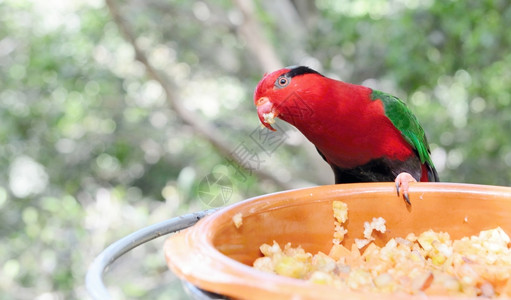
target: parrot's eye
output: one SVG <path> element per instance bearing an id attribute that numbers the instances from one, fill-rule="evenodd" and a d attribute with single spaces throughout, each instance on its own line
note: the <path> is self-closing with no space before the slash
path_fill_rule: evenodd
<path id="1" fill-rule="evenodd" d="M 275 87 L 280 88 L 286 87 L 290 83 L 291 79 L 285 76 L 281 76 L 276 80 L 275 85 Z"/>

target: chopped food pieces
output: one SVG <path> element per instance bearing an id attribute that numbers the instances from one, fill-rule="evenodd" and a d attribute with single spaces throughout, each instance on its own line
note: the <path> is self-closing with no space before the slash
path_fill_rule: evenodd
<path id="1" fill-rule="evenodd" d="M 411 233 L 404 237 L 391 238 L 384 246 L 379 246 L 374 243 L 375 231 L 385 233 L 387 229 L 383 218 L 375 218 L 370 222 L 364 222 L 364 238 L 357 239 L 350 249 L 341 244 L 347 231 L 343 226 L 348 218 L 348 208 L 346 204 L 337 200 L 333 204 L 335 230 L 332 248 L 328 255 L 320 252 L 314 255 L 305 251 L 301 246 L 293 246 L 289 243 L 282 248 L 275 240 L 272 245 L 264 244 L 259 248 L 264 256 L 255 260 L 254 267 L 260 270 L 285 276 L 307 280 L 314 283 L 328 285 L 360 291 L 382 293 L 401 293 L 420 295 L 464 296 L 473 297 L 480 296 L 489 298 L 511 296 L 511 258 L 510 237 L 499 227 L 488 230 L 481 231 L 479 235 L 452 240 L 448 233 L 429 230 L 417 235 Z"/>
<path id="2" fill-rule="evenodd" d="M 234 224 L 236 228 L 240 228 L 242 225 L 243 223 L 242 214 L 241 212 L 236 214 L 232 217 L 232 219 Z"/>
<path id="3" fill-rule="evenodd" d="M 386 233 L 386 227 L 385 223 L 386 221 L 381 217 L 377 217 L 379 218 L 373 218 L 373 219 L 370 224 L 367 220 L 364 224 L 364 237 L 367 239 L 374 239 L 372 236 L 373 231 L 378 231 L 382 233 Z"/>
<path id="4" fill-rule="evenodd" d="M 348 208 L 347 204 L 341 201 L 333 201 L 332 203 L 334 215 L 335 220 L 339 223 L 341 224 L 346 222 L 348 218 Z"/>
<path id="5" fill-rule="evenodd" d="M 268 124 L 274 124 L 275 122 L 275 114 L 272 112 L 268 113 L 265 113 L 263 114 L 264 122 Z"/>
<path id="6" fill-rule="evenodd" d="M 343 224 L 347 221 L 348 217 L 348 209 L 347 204 L 341 201 L 333 201 L 332 205 L 334 214 L 334 222 L 335 230 L 333 238 L 333 244 L 336 245 L 340 244 L 344 240 L 344 236 L 349 232 L 344 228 Z"/>
<path id="7" fill-rule="evenodd" d="M 386 228 L 385 221 L 382 217 L 377 217 L 379 218 L 373 218 L 372 222 L 370 223 L 366 221 L 365 223 L 364 221 L 364 239 L 355 239 L 355 243 L 359 249 L 360 249 L 369 244 L 370 242 L 375 240 L 375 239 L 372 235 L 373 231 L 379 231 L 380 233 L 384 233 L 386 232 Z"/>

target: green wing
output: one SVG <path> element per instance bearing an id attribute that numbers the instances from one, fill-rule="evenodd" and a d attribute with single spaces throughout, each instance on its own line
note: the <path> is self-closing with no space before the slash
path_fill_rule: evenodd
<path id="1" fill-rule="evenodd" d="M 383 102 L 385 113 L 386 115 L 400 132 L 407 142 L 417 151 L 421 163 L 426 163 L 433 167 L 433 163 L 431 159 L 429 146 L 423 129 L 415 116 L 401 100 L 396 97 L 374 89 L 371 94 L 371 100 L 375 100 L 379 99 Z"/>

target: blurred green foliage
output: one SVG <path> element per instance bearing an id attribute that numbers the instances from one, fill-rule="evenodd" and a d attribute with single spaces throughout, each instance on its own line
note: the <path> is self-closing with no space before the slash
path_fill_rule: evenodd
<path id="1" fill-rule="evenodd" d="M 160 83 L 149 77 L 102 1 L 52 1 L 2 0 L 0 4 L 0 262 L 0 299 L 82 299 L 87 297 L 83 282 L 88 265 L 97 254 L 112 242 L 140 228 L 183 213 L 207 208 L 201 198 L 201 180 L 215 171 L 226 175 L 233 189 L 225 203 L 278 190 L 279 186 L 246 170 L 244 174 L 237 173 L 226 158 L 184 122 L 169 103 Z M 349 82 L 366 85 L 397 95 L 408 103 L 425 128 L 442 181 L 505 185 L 511 183 L 511 67 L 511 2 L 503 0 L 434 1 L 400 0 L 316 1 L 262 1 L 256 2 L 255 17 L 285 65 L 307 64 L 326 74 Z M 174 93 L 185 108 L 218 129 L 234 151 L 242 144 L 250 148 L 260 160 L 256 167 L 274 174 L 286 182 L 324 184 L 333 182 L 329 167 L 320 161 L 307 141 L 293 129 L 280 122 L 286 137 L 282 145 L 269 154 L 259 150 L 250 135 L 259 126 L 251 99 L 254 88 L 264 71 L 240 32 L 244 17 L 235 2 L 167 1 L 119 1 L 119 12 L 135 32 L 137 42 L 157 70 L 171 80 Z M 114 296 L 158 299 L 184 297 L 177 281 L 166 269 L 161 249 L 163 242 L 159 239 L 134 251 L 114 265 L 106 279 Z"/>

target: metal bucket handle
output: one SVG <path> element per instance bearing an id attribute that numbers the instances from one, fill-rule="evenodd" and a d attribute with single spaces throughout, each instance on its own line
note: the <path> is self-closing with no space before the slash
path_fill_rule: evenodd
<path id="1" fill-rule="evenodd" d="M 201 219 L 206 216 L 217 210 L 218 208 L 211 209 L 179 216 L 141 229 L 117 241 L 112 244 L 99 254 L 91 265 L 86 275 L 86 289 L 93 299 L 100 300 L 112 299 L 103 281 L 103 276 L 107 268 L 120 257 L 126 253 L 142 244 L 157 238 L 189 227 L 193 225 Z M 194 298 L 205 299 L 219 299 L 221 296 L 203 291 L 189 284 L 184 284 L 185 288 L 190 293 L 194 294 Z"/>

